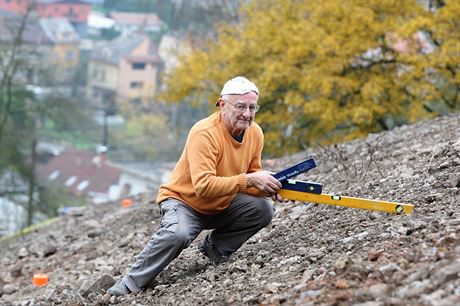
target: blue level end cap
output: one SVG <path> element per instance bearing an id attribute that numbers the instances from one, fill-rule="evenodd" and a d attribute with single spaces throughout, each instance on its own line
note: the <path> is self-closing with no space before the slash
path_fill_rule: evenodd
<path id="1" fill-rule="evenodd" d="M 311 193 L 317 194 L 321 194 L 322 192 L 322 185 L 319 183 L 306 181 L 290 180 L 286 180 L 282 182 L 282 189 L 290 190 L 295 191 Z"/>

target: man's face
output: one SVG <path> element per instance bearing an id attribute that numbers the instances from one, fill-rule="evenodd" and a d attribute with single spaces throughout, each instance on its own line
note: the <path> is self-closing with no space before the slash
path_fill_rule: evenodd
<path id="1" fill-rule="evenodd" d="M 228 95 L 223 98 L 220 102 L 221 110 L 222 117 L 225 125 L 232 135 L 236 136 L 249 127 L 253 121 L 258 107 L 257 103 L 258 99 L 258 94 L 251 92 L 243 95 Z"/>

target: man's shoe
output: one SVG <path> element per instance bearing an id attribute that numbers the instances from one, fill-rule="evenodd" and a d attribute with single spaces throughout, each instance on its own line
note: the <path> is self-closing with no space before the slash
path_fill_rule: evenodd
<path id="1" fill-rule="evenodd" d="M 198 248 L 200 252 L 204 255 L 209 258 L 210 262 L 215 266 L 222 263 L 229 261 L 229 257 L 224 256 L 220 255 L 220 254 L 215 245 L 206 237 L 200 244 Z"/>
<path id="2" fill-rule="evenodd" d="M 123 279 L 121 279 L 117 281 L 117 283 L 107 290 L 107 293 L 113 296 L 120 296 L 131 293 L 131 292 L 124 282 Z"/>

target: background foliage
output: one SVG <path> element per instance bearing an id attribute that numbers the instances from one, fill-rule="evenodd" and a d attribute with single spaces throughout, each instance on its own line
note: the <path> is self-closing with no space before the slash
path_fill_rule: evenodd
<path id="1" fill-rule="evenodd" d="M 235 75 L 244 75 L 256 82 L 261 92 L 260 103 L 262 107 L 256 118 L 266 132 L 266 152 L 272 156 L 297 151 L 314 142 L 328 143 L 347 140 L 450 111 L 457 111 L 460 107 L 458 96 L 460 81 L 460 2 L 454 0 L 436 1 L 361 0 L 296 1 L 292 0 L 270 0 L 266 1 L 253 1 L 243 8 L 239 23 L 223 24 L 219 27 L 218 37 L 182 58 L 182 64 L 166 77 L 167 88 L 162 97 L 167 101 L 180 101 L 186 96 L 198 101 L 208 98 L 212 110 L 223 82 Z"/>

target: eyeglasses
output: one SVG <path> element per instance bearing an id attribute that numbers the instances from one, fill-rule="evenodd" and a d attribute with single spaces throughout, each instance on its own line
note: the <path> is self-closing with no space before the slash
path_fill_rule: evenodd
<path id="1" fill-rule="evenodd" d="M 247 105 L 243 103 L 239 103 L 235 104 L 232 103 L 227 100 L 224 100 L 224 102 L 228 103 L 236 108 L 239 112 L 243 113 L 249 108 L 250 113 L 257 113 L 260 108 L 260 105 L 256 104 Z"/>

